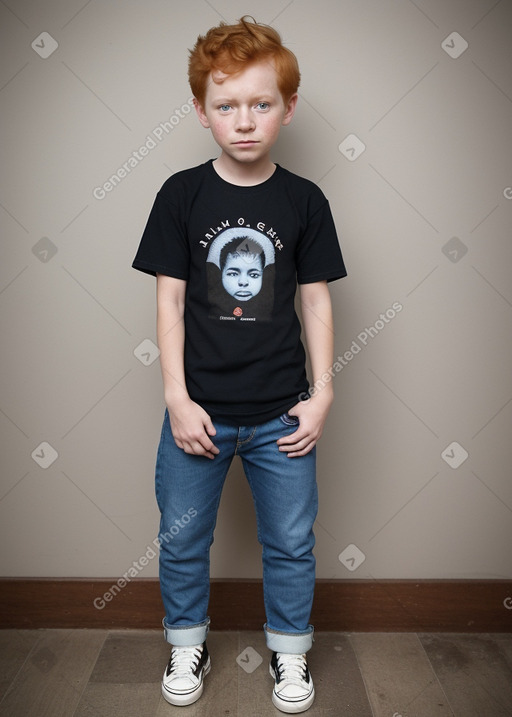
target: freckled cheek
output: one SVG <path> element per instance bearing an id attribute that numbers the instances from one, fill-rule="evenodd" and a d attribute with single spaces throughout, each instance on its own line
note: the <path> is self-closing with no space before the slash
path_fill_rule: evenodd
<path id="1" fill-rule="evenodd" d="M 220 120 L 216 118 L 214 119 L 210 119 L 210 130 L 215 137 L 221 138 L 226 137 L 229 131 L 229 127 L 227 122 L 220 121 Z"/>
<path id="2" fill-rule="evenodd" d="M 274 137 L 279 133 L 281 125 L 279 121 L 275 119 L 271 119 L 262 126 L 262 128 L 268 137 Z"/>
<path id="3" fill-rule="evenodd" d="M 216 138 L 223 139 L 227 134 L 227 128 L 221 123 L 215 123 L 211 125 L 211 129 L 213 134 Z"/>

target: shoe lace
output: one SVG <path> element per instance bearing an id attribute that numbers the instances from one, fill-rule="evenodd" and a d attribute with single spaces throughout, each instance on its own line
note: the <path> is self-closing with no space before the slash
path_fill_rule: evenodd
<path id="1" fill-rule="evenodd" d="M 277 662 L 280 675 L 282 680 L 301 685 L 305 679 L 306 675 L 306 659 L 304 654 L 287 654 L 277 653 Z"/>
<path id="2" fill-rule="evenodd" d="M 190 647 L 186 647 L 172 648 L 170 661 L 172 673 L 176 676 L 186 676 L 195 670 L 198 664 L 202 654 L 202 646 L 192 646 Z"/>

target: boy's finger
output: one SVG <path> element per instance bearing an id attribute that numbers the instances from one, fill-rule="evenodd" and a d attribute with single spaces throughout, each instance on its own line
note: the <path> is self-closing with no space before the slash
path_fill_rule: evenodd
<path id="1" fill-rule="evenodd" d="M 200 440 L 199 443 L 205 452 L 211 454 L 218 454 L 219 450 L 209 438 L 206 434 L 205 437 Z"/>
<path id="2" fill-rule="evenodd" d="M 308 433 L 305 432 L 303 428 L 299 428 L 292 433 L 277 440 L 277 443 L 279 446 L 297 443 L 307 437 Z"/>
<path id="3" fill-rule="evenodd" d="M 214 458 L 214 450 L 217 454 L 219 451 L 213 444 L 210 450 L 202 444 L 202 443 L 198 441 L 194 443 L 188 443 L 184 444 L 183 449 L 185 452 L 191 455 L 203 456 L 212 459 Z"/>
<path id="4" fill-rule="evenodd" d="M 300 451 L 311 442 L 311 437 L 307 436 L 303 438 L 295 441 L 288 444 L 279 444 L 279 450 L 286 452 Z"/>
<path id="5" fill-rule="evenodd" d="M 300 457 L 308 454 L 312 450 L 316 443 L 314 440 L 306 444 L 306 446 L 299 450 L 287 452 L 287 457 L 291 458 Z"/>

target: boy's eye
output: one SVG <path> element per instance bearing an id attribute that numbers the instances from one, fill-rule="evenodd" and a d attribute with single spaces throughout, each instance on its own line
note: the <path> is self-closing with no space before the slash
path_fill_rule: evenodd
<path id="1" fill-rule="evenodd" d="M 219 108 L 221 111 L 222 112 L 226 112 L 230 109 L 230 105 L 226 104 L 224 104 L 219 107 Z"/>
<path id="2" fill-rule="evenodd" d="M 268 102 L 259 102 L 257 106 L 259 110 L 264 110 L 268 109 L 270 105 L 269 104 Z"/>

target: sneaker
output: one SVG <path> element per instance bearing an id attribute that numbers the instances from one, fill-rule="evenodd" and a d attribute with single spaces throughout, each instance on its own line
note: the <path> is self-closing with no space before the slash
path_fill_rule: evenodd
<path id="1" fill-rule="evenodd" d="M 275 680 L 275 684 L 272 696 L 273 705 L 283 712 L 296 714 L 307 710 L 314 702 L 314 691 L 313 682 L 308 668 L 305 654 L 293 654 L 273 652 L 270 665 L 270 673 Z"/>
<path id="2" fill-rule="evenodd" d="M 174 705 L 183 706 L 191 704 L 200 698 L 203 691 L 203 678 L 210 670 L 210 659 L 205 641 L 202 645 L 183 647 L 172 647 L 170 659 L 164 674 L 162 684 L 162 694 L 165 700 Z"/>

